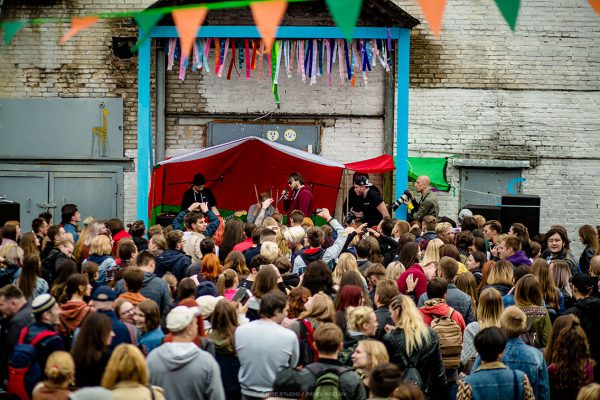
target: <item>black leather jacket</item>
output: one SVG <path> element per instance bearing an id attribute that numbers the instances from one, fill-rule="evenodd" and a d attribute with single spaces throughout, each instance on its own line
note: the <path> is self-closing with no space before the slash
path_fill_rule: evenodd
<path id="1" fill-rule="evenodd" d="M 438 336 L 431 328 L 428 328 L 430 336 L 430 340 L 424 346 L 413 351 L 409 358 L 416 367 L 420 375 L 425 387 L 425 395 L 427 399 L 449 399 L 449 394 L 444 365 L 443 365 Z M 402 361 L 404 357 L 400 355 L 403 348 L 406 355 L 405 335 L 402 329 L 396 328 L 395 330 L 385 335 L 382 340 L 387 349 L 390 358 L 390 362 L 400 366 L 403 370 L 407 368 Z"/>

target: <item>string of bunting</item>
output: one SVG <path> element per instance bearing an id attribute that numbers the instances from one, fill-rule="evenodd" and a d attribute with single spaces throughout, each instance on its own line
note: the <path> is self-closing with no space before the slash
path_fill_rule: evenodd
<path id="1" fill-rule="evenodd" d="M 393 61 L 391 55 L 392 44 L 391 35 L 386 39 L 358 39 L 350 41 L 343 39 L 318 39 L 276 40 L 271 45 L 271 51 L 267 52 L 268 47 L 263 40 L 219 38 L 196 38 L 192 43 L 191 57 L 183 52 L 183 42 L 175 38 L 165 39 L 165 52 L 167 56 L 167 70 L 171 72 L 178 59 L 179 69 L 179 79 L 184 80 L 191 65 L 191 71 L 202 73 L 206 75 L 211 73 L 220 78 L 226 73 L 226 79 L 231 80 L 234 68 L 238 77 L 243 77 L 247 80 L 251 80 L 253 70 L 258 83 L 264 78 L 263 71 L 266 57 L 265 75 L 272 82 L 272 90 L 276 104 L 280 103 L 278 87 L 280 78 L 283 73 L 291 80 L 295 71 L 302 82 L 316 86 L 318 77 L 326 77 L 327 86 L 333 87 L 336 71 L 333 65 L 338 64 L 339 86 L 349 85 L 355 87 L 357 83 L 357 77 L 361 75 L 364 86 L 368 86 L 368 74 L 380 64 L 383 70 L 390 72 Z M 210 61 L 211 49 L 214 49 L 214 62 Z"/>
<path id="2" fill-rule="evenodd" d="M 133 18 L 143 31 L 149 33 L 164 15 L 171 13 L 176 24 L 181 39 L 184 44 L 184 53 L 189 54 L 193 40 L 203 22 L 209 10 L 250 7 L 257 26 L 265 43 L 268 53 L 270 54 L 277 29 L 285 13 L 288 3 L 317 1 L 312 0 L 229 0 L 220 2 L 158 8 L 141 11 L 111 12 L 72 18 L 37 18 L 25 20 L 6 21 L 0 22 L 0 26 L 4 34 L 4 45 L 7 46 L 18 32 L 28 25 L 32 25 L 52 23 L 71 23 L 70 29 L 62 38 L 60 42 L 64 44 L 80 32 L 92 26 L 100 19 L 125 18 Z M 362 7 L 362 0 L 325 0 L 335 23 L 344 33 L 345 37 L 350 40 Z M 438 38 L 441 34 L 442 22 L 448 0 L 416 0 L 420 7 L 432 31 Z M 494 0 L 500 12 L 512 31 L 515 31 L 521 4 L 521 0 Z M 587 0 L 589 4 L 596 13 L 600 16 L 600 0 Z M 139 38 L 136 48 L 147 39 L 147 35 Z"/>

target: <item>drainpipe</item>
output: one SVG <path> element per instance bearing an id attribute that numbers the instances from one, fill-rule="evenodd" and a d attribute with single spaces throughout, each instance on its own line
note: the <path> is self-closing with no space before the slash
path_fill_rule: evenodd
<path id="1" fill-rule="evenodd" d="M 157 106 L 156 115 L 156 163 L 165 160 L 166 145 L 165 142 L 166 138 L 165 127 L 165 102 L 166 80 L 166 68 L 165 49 L 161 45 L 157 46 L 156 69 L 156 108 Z"/>

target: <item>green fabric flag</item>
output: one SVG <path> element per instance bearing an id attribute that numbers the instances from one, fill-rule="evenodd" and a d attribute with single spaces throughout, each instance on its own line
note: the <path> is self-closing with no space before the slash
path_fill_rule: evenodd
<path id="1" fill-rule="evenodd" d="M 160 20 L 163 16 L 163 13 L 158 13 L 143 12 L 135 14 L 134 18 L 137 24 L 143 31 L 143 36 L 139 38 L 137 42 L 131 50 L 136 51 L 147 39 L 150 33 L 154 27 Z"/>
<path id="2" fill-rule="evenodd" d="M 11 21 L 2 23 L 2 28 L 4 31 L 4 47 L 8 46 L 13 37 L 25 26 L 25 22 L 19 21 Z"/>
<path id="3" fill-rule="evenodd" d="M 351 41 L 353 37 L 353 31 L 360 13 L 362 5 L 362 0 L 326 0 L 326 3 L 329 9 L 333 19 L 337 26 L 342 30 L 348 41 Z"/>
<path id="4" fill-rule="evenodd" d="M 516 28 L 516 24 L 520 8 L 521 0 L 495 0 L 495 1 L 503 16 L 513 32 L 514 32 Z"/>
<path id="5" fill-rule="evenodd" d="M 447 159 L 445 158 L 410 157 L 408 158 L 409 170 L 409 179 L 415 180 L 420 176 L 427 175 L 430 179 L 432 187 L 433 186 L 439 190 L 448 192 L 450 190 L 450 186 L 446 180 L 445 169 L 446 171 Z"/>

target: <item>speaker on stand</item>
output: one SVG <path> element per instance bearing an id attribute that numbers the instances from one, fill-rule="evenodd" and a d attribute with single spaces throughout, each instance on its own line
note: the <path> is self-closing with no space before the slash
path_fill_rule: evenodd
<path id="1" fill-rule="evenodd" d="M 502 196 L 501 217 L 501 223 L 504 232 L 508 232 L 510 226 L 514 223 L 521 223 L 527 227 L 530 237 L 533 237 L 540 232 L 540 220 L 541 200 L 539 196 L 535 195 L 507 195 Z"/>

